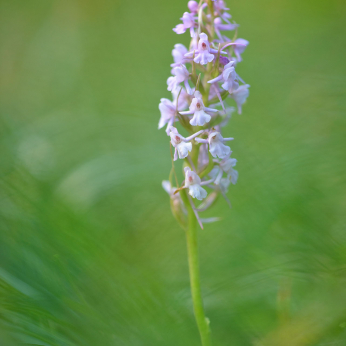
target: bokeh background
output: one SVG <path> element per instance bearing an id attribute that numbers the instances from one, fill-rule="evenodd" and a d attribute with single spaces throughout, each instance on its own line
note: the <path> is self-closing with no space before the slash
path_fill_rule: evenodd
<path id="1" fill-rule="evenodd" d="M 186 1 L 98 0 L 0 0 L 0 211 L 0 345 L 99 346 L 190 346 L 199 345 L 199 338 L 192 311 L 186 255 L 185 235 L 171 215 L 168 196 L 161 187 L 161 181 L 167 179 L 171 166 L 168 141 L 164 130 L 157 131 L 159 98 L 168 96 L 166 80 L 170 73 L 171 51 L 175 43 L 188 43 L 188 34 L 178 36 L 172 30 L 186 8 Z M 251 42 L 237 71 L 252 87 L 242 115 L 233 114 L 228 130 L 233 137 L 232 150 L 238 160 L 239 182 L 228 192 L 234 208 L 221 201 L 208 215 L 222 216 L 222 221 L 208 225 L 199 234 L 203 295 L 216 346 L 341 346 L 346 344 L 346 185 L 345 174 L 346 118 L 346 2 L 342 0 L 249 0 L 228 2 L 234 20 L 240 24 L 239 36 Z"/>

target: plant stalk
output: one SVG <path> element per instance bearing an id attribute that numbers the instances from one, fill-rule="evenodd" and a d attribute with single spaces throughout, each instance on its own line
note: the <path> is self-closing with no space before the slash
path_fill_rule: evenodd
<path id="1" fill-rule="evenodd" d="M 205 316 L 201 292 L 200 281 L 199 264 L 198 253 L 197 230 L 197 220 L 194 214 L 194 212 L 190 204 L 188 204 L 188 228 L 186 232 L 187 244 L 188 258 L 190 278 L 191 291 L 193 303 L 194 312 L 201 339 L 202 346 L 211 346 L 211 333 L 209 325 L 209 319 Z"/>

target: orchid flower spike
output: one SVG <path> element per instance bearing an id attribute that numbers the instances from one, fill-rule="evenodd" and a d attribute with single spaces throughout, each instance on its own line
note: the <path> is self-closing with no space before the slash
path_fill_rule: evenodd
<path id="1" fill-rule="evenodd" d="M 203 230 L 203 223 L 218 221 L 219 217 L 204 218 L 199 215 L 214 205 L 219 199 L 220 195 L 232 206 L 226 194 L 231 185 L 237 182 L 238 172 L 234 169 L 238 160 L 231 158 L 231 149 L 226 143 L 234 138 L 224 138 L 222 132 L 230 119 L 235 108 L 230 106 L 229 101 L 237 104 L 239 114 L 249 94 L 249 86 L 239 76 L 236 71 L 236 64 L 242 60 L 242 54 L 250 42 L 245 40 L 226 37 L 228 32 L 238 29 L 239 25 L 232 21 L 224 0 L 188 0 L 188 10 L 181 18 L 182 22 L 173 29 L 178 35 L 190 31 L 191 39 L 189 45 L 176 44 L 172 52 L 171 76 L 167 79 L 167 89 L 171 91 L 173 101 L 162 97 L 159 107 L 161 114 L 159 129 L 167 125 L 166 132 L 170 139 L 170 150 L 174 149 L 170 172 L 169 181 L 164 181 L 162 185 L 169 195 L 172 213 L 187 234 L 188 250 L 191 277 L 198 274 L 197 261 L 197 252 L 193 251 L 196 245 L 197 233 L 195 228 L 197 222 Z M 196 318 L 203 346 L 211 344 L 209 324 L 203 311 L 196 311 Z M 183 159 L 184 181 L 180 182 L 176 160 Z M 194 306 L 201 303 L 199 298 L 192 295 Z M 191 283 L 199 287 L 199 279 Z M 189 135 L 183 136 L 181 131 L 186 131 Z M 173 178 L 177 187 L 172 186 Z M 205 190 L 206 185 L 211 193 Z M 177 127 L 175 121 L 180 122 Z"/>
<path id="2" fill-rule="evenodd" d="M 175 162 L 178 158 L 182 159 L 187 157 L 189 152 L 192 150 L 192 144 L 190 141 L 197 136 L 204 132 L 203 130 L 199 131 L 191 136 L 186 138 L 180 135 L 175 127 L 171 126 L 169 129 L 169 134 L 171 138 L 171 143 L 175 150 L 174 156 L 174 160 Z"/>
<path id="3" fill-rule="evenodd" d="M 223 144 L 224 142 L 233 140 L 235 138 L 223 138 L 219 131 L 213 131 L 209 134 L 208 139 L 196 138 L 196 141 L 200 143 L 204 143 L 209 144 L 209 151 L 213 157 L 222 159 L 226 157 L 230 154 L 231 150 L 230 147 L 227 146 Z"/>
<path id="4" fill-rule="evenodd" d="M 184 172 L 185 170 L 185 183 L 184 187 L 189 189 L 189 194 L 194 198 L 199 199 L 197 200 L 202 200 L 207 197 L 207 191 L 203 188 L 201 187 L 202 183 L 200 177 L 188 167 L 185 167 Z"/>
<path id="5" fill-rule="evenodd" d="M 205 107 L 203 102 L 201 93 L 199 91 L 195 91 L 194 97 L 189 108 L 189 111 L 180 112 L 180 114 L 187 115 L 192 115 L 193 113 L 193 117 L 190 121 L 190 124 L 194 126 L 203 126 L 211 120 L 211 116 L 204 111 L 213 112 L 219 112 L 217 111 L 219 110 L 206 107 Z"/>

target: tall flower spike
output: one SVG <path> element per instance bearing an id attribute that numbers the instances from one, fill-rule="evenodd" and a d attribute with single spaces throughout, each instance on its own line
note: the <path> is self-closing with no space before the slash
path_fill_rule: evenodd
<path id="1" fill-rule="evenodd" d="M 235 103 L 240 114 L 242 110 L 242 106 L 249 94 L 249 86 L 239 76 L 236 71 L 236 64 L 242 60 L 242 54 L 249 43 L 243 39 L 235 39 L 227 37 L 227 33 L 240 27 L 232 21 L 224 0 L 188 1 L 188 11 L 183 14 L 181 23 L 173 29 L 178 35 L 190 30 L 191 40 L 188 47 L 177 43 L 172 51 L 173 62 L 170 66 L 172 75 L 167 79 L 168 89 L 172 94 L 173 101 L 164 97 L 159 104 L 161 114 L 159 129 L 167 125 L 166 133 L 170 138 L 170 150 L 174 149 L 170 172 L 170 181 L 163 181 L 163 186 L 169 194 L 172 213 L 186 233 L 190 275 L 193 305 L 202 345 L 211 345 L 211 335 L 209 323 L 204 313 L 202 296 L 197 292 L 201 292 L 199 277 L 197 241 L 197 224 L 203 229 L 203 223 L 218 221 L 219 217 L 203 218 L 200 214 L 216 204 L 220 195 L 230 204 L 227 194 L 228 189 L 237 182 L 238 173 L 234 168 L 238 160 L 230 157 L 231 149 L 226 143 L 234 138 L 223 138 L 222 131 L 230 119 L 234 109 L 229 102 Z M 185 179 L 179 182 L 177 172 L 177 159 L 182 159 Z M 174 178 L 176 188 L 171 186 Z M 182 131 L 186 131 L 186 137 L 182 136 Z"/>
<path id="2" fill-rule="evenodd" d="M 196 138 L 196 142 L 209 144 L 209 150 L 212 156 L 216 158 L 218 157 L 222 159 L 226 157 L 230 154 L 231 150 L 230 147 L 227 146 L 223 144 L 224 142 L 233 140 L 235 138 L 223 138 L 221 134 L 216 131 L 214 131 L 209 134 L 208 139 L 206 139 Z"/>
<path id="3" fill-rule="evenodd" d="M 206 107 L 205 107 L 203 102 L 201 93 L 199 91 L 195 91 L 195 96 L 192 101 L 188 111 L 180 112 L 180 114 L 187 115 L 192 115 L 193 113 L 193 117 L 190 121 L 190 124 L 194 126 L 203 126 L 211 120 L 211 116 L 204 111 L 206 111 L 215 113 L 219 110 Z"/>

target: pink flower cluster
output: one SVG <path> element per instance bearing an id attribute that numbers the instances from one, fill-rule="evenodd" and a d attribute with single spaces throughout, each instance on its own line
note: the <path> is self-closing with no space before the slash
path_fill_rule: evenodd
<path id="1" fill-rule="evenodd" d="M 227 142 L 234 139 L 222 137 L 222 128 L 226 126 L 235 108 L 228 105 L 229 100 L 235 102 L 239 115 L 249 94 L 249 87 L 236 72 L 237 64 L 242 61 L 242 54 L 249 43 L 246 39 L 237 38 L 239 25 L 231 21 L 231 16 L 223 0 L 203 0 L 198 3 L 194 1 L 188 1 L 189 12 L 185 12 L 181 18 L 182 22 L 172 30 L 178 34 L 182 34 L 189 30 L 191 38 L 189 49 L 182 44 L 176 44 L 172 52 L 174 61 L 171 65 L 171 75 L 167 81 L 167 88 L 172 94 L 172 100 L 162 98 L 159 107 L 161 114 L 159 129 L 166 126 L 166 132 L 170 139 L 172 151 L 172 171 L 170 175 L 170 181 L 164 181 L 163 186 L 170 196 L 172 201 L 172 211 L 180 223 L 184 223 L 184 216 L 186 212 L 186 202 L 190 203 L 201 226 L 205 222 L 215 221 L 217 218 L 207 219 L 200 218 L 199 213 L 212 206 L 220 193 L 230 205 L 227 195 L 229 185 L 237 183 L 238 173 L 234 168 L 237 160 L 231 157 L 232 152 Z M 185 179 L 179 187 L 173 162 L 179 159 L 184 160 L 184 173 Z M 203 201 L 197 208 L 192 198 Z M 232 39 L 226 36 L 225 32 L 234 32 Z M 173 187 L 173 176 L 175 176 L 177 187 Z M 209 195 L 204 187 L 208 187 L 212 191 Z M 184 137 L 182 131 L 188 132 L 188 136 Z M 182 195 L 186 190 L 188 194 Z"/>

